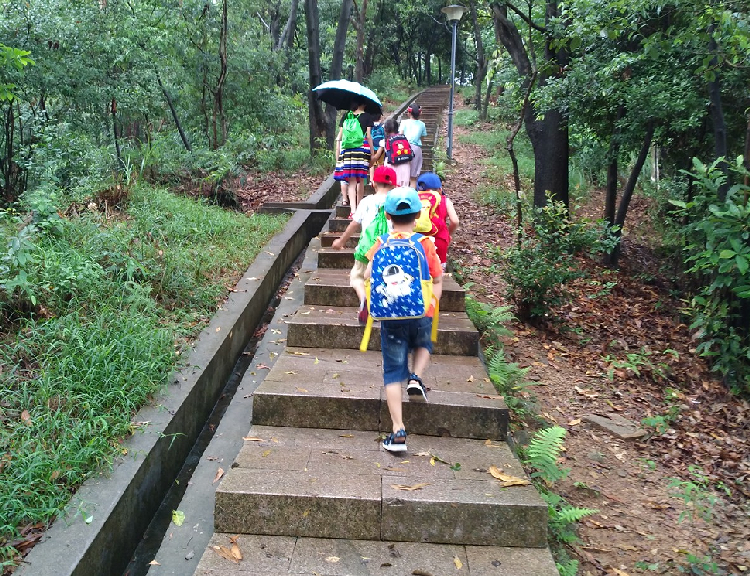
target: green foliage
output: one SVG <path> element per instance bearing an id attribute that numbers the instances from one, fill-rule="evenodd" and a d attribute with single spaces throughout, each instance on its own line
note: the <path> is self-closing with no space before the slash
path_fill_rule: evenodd
<path id="1" fill-rule="evenodd" d="M 575 574 L 578 566 L 577 561 L 570 559 L 563 546 L 579 541 L 574 528 L 576 523 L 585 517 L 598 513 L 598 510 L 572 506 L 561 496 L 551 491 L 550 486 L 555 482 L 567 477 L 569 469 L 561 469 L 557 461 L 566 433 L 565 429 L 556 426 L 536 431 L 524 453 L 524 463 L 534 470 L 531 475 L 540 491 L 540 495 L 548 505 L 548 524 L 559 571 L 563 574 Z"/>
<path id="2" fill-rule="evenodd" d="M 692 480 L 687 481 L 676 478 L 671 479 L 668 486 L 672 491 L 670 496 L 682 500 L 686 509 L 678 516 L 680 522 L 687 518 L 694 522 L 698 518 L 708 522 L 712 519 L 715 506 L 718 500 L 709 479 L 699 467 L 692 465 L 688 469 Z M 721 484 L 716 487 L 723 491 L 726 495 L 730 495 L 729 489 Z"/>
<path id="3" fill-rule="evenodd" d="M 724 377 L 736 392 L 748 394 L 750 390 L 750 309 L 750 206 L 747 201 L 750 189 L 746 184 L 736 184 L 728 189 L 725 202 L 721 202 L 718 197 L 719 189 L 727 182 L 727 178 L 720 168 L 720 159 L 708 166 L 694 158 L 692 175 L 699 192 L 691 202 L 674 200 L 673 204 L 678 207 L 677 214 L 690 220 L 685 229 L 685 262 L 688 272 L 700 286 L 684 308 L 692 320 L 691 327 L 701 339 L 697 349 L 700 354 L 711 359 L 714 369 Z M 749 176 L 740 156 L 730 172 L 738 182 Z"/>
<path id="4" fill-rule="evenodd" d="M 557 462 L 566 434 L 566 430 L 558 425 L 538 431 L 531 440 L 526 450 L 526 463 L 536 470 L 531 477 L 538 478 L 549 484 L 567 477 L 569 470 L 560 468 Z"/>
<path id="5" fill-rule="evenodd" d="M 227 293 L 227 286 L 236 270 L 244 270 L 287 218 L 232 213 L 160 190 L 137 186 L 131 190 L 120 215 L 100 213 L 95 204 L 61 220 L 56 211 L 63 195 L 33 192 L 21 199 L 28 212 L 4 211 L 0 225 L 10 248 L 2 261 L 0 308 L 4 333 L 0 354 L 0 424 L 0 460 L 11 458 L 0 466 L 0 542 L 13 541 L 23 525 L 50 521 L 65 510 L 71 495 L 84 480 L 108 467 L 116 456 L 124 454 L 120 441 L 132 432 L 131 418 L 152 394 L 164 386 L 181 356 L 186 340 L 195 337 Z M 12 563 L 13 549 L 1 546 L 0 563 Z M 28 222 L 19 232 L 18 222 Z"/>
<path id="6" fill-rule="evenodd" d="M 603 253 L 612 248 L 616 240 L 611 231 L 601 222 L 591 223 L 584 219 L 573 221 L 564 204 L 549 197 L 546 207 L 533 209 L 534 225 L 534 235 L 524 233 L 520 246 L 515 246 L 498 255 L 505 265 L 501 273 L 507 286 L 506 296 L 515 304 L 518 317 L 522 319 L 545 317 L 551 308 L 565 303 L 568 297 L 565 287 L 571 281 L 583 276 L 578 264 L 572 256 L 584 251 L 594 254 Z"/>

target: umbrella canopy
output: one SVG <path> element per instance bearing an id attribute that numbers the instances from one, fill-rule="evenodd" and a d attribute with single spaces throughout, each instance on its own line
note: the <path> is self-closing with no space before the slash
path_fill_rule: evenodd
<path id="1" fill-rule="evenodd" d="M 372 114 L 380 114 L 382 111 L 382 105 L 380 101 L 373 91 L 356 82 L 344 80 L 332 80 L 324 83 L 313 89 L 319 99 L 324 102 L 334 106 L 338 109 L 350 109 L 353 100 L 357 97 L 363 97 L 367 102 L 365 111 Z"/>

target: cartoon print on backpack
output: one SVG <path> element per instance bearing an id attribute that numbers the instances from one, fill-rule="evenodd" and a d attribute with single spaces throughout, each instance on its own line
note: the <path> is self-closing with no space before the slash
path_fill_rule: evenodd
<path id="1" fill-rule="evenodd" d="M 381 237 L 381 248 L 374 254 L 370 290 L 370 315 L 376 320 L 415 318 L 424 317 L 431 303 L 431 284 L 426 254 L 420 240 L 423 235 L 413 234 L 408 238 L 395 238 L 387 234 Z"/>
<path id="2" fill-rule="evenodd" d="M 411 282 L 414 278 L 408 274 L 397 264 L 391 264 L 384 269 L 382 274 L 383 282 L 376 285 L 376 292 L 385 298 L 386 301 L 389 305 L 399 298 L 410 294 L 412 290 Z"/>

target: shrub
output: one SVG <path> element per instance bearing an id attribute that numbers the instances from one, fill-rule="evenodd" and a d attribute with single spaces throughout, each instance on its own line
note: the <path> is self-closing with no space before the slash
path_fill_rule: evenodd
<path id="1" fill-rule="evenodd" d="M 713 360 L 713 369 L 720 373 L 735 392 L 750 393 L 750 282 L 750 207 L 747 202 L 750 187 L 740 183 L 729 188 L 724 202 L 720 201 L 717 193 L 728 180 L 719 167 L 720 159 L 708 166 L 693 158 L 693 176 L 699 192 L 691 202 L 673 200 L 672 204 L 678 207 L 677 214 L 690 219 L 685 229 L 685 262 L 688 272 L 696 281 L 699 286 L 688 302 L 684 310 L 692 320 L 691 327 L 701 341 L 697 348 L 698 353 Z M 740 157 L 730 171 L 738 182 L 750 176 Z"/>

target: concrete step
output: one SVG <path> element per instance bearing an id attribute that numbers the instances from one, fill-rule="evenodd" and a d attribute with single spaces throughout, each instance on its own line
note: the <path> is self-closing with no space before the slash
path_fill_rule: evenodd
<path id="1" fill-rule="evenodd" d="M 337 204 L 335 211 L 335 217 L 342 219 L 348 219 L 347 218 L 351 211 L 349 205 Z"/>
<path id="2" fill-rule="evenodd" d="M 341 237 L 342 233 L 340 232 L 323 232 L 319 235 L 322 248 L 323 247 L 331 247 L 334 240 Z M 353 234 L 346 243 L 346 247 L 351 249 L 355 248 L 359 240 L 360 236 L 359 234 Z"/>
<path id="3" fill-rule="evenodd" d="M 381 353 L 336 349 L 288 348 L 278 359 L 253 395 L 253 422 L 257 425 L 390 431 L 391 425 L 383 390 Z M 503 398 L 497 395 L 487 376 L 486 370 L 479 357 L 444 356 L 434 354 L 422 379 L 427 389 L 428 403 L 409 402 L 404 391 L 403 413 L 410 432 L 427 435 L 504 440 L 507 434 L 508 411 Z"/>
<path id="4" fill-rule="evenodd" d="M 341 218 L 336 218 L 331 218 L 329 221 L 329 232 L 343 232 L 352 221 L 345 217 Z"/>
<path id="5" fill-rule="evenodd" d="M 343 349 L 358 349 L 365 328 L 357 320 L 358 309 L 349 307 L 330 307 L 302 306 L 286 320 L 288 326 L 287 345 L 295 347 L 336 348 Z M 440 312 L 437 341 L 434 345 L 434 354 L 473 356 L 478 354 L 479 333 L 464 312 Z M 368 348 L 370 350 L 380 350 L 380 331 L 379 322 L 374 322 Z"/>
<path id="6" fill-rule="evenodd" d="M 216 533 L 212 538 L 195 572 L 195 576 L 322 576 L 372 576 L 378 574 L 398 576 L 417 574 L 472 576 L 559 576 L 549 549 L 490 546 L 467 546 L 425 543 L 291 537 L 285 536 L 237 535 L 229 533 Z M 219 555 L 216 550 L 222 548 L 231 549 L 234 540 L 243 558 L 237 564 Z"/>
<path id="7" fill-rule="evenodd" d="M 349 307 L 357 307 L 359 303 L 356 293 L 349 285 L 349 270 L 331 269 L 320 268 L 312 275 L 305 286 L 304 303 L 309 305 L 320 306 Z M 450 275 L 445 275 L 443 282 L 443 291 L 440 303 L 440 312 L 465 312 L 465 292 Z"/>
<path id="8" fill-rule="evenodd" d="M 408 435 L 409 452 L 395 456 L 381 449 L 377 432 L 262 427 L 253 425 L 248 433 L 245 444 L 216 491 L 214 523 L 217 532 L 325 538 L 544 548 L 546 544 L 547 508 L 532 485 L 504 488 L 487 470 L 493 465 L 514 477 L 525 478 L 523 468 L 505 442 Z"/>
<path id="9" fill-rule="evenodd" d="M 329 247 L 327 248 L 320 248 L 317 253 L 318 259 L 318 268 L 349 269 L 353 266 L 354 260 L 354 248 L 346 248 L 339 251 Z"/>

